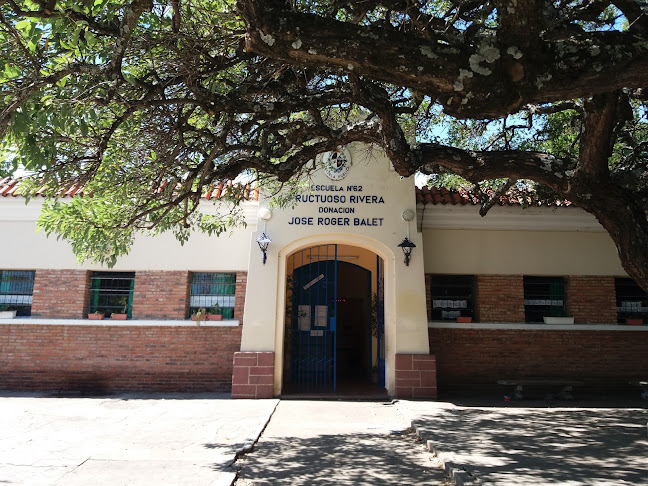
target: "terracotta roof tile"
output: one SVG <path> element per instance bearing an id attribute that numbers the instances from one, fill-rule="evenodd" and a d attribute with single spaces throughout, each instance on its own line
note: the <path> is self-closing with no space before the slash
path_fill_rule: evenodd
<path id="1" fill-rule="evenodd" d="M 232 191 L 235 186 L 231 180 L 226 184 L 220 182 L 206 189 L 203 198 L 209 200 L 213 200 L 218 199 L 227 195 L 228 191 Z M 20 179 L 14 179 L 10 177 L 0 178 L 0 196 L 5 197 L 11 196 L 16 197 L 20 196 L 19 190 Z M 66 197 L 81 196 L 85 195 L 84 188 L 82 185 L 74 185 L 59 191 L 59 196 L 64 198 Z M 242 187 L 243 193 L 246 199 L 258 200 L 259 194 L 258 186 L 253 188 L 251 184 L 247 183 Z M 47 186 L 41 186 L 35 193 L 36 196 L 46 197 Z M 167 186 L 164 182 L 155 192 L 161 192 Z M 237 186 L 236 189 L 240 190 L 241 186 Z"/>
<path id="2" fill-rule="evenodd" d="M 438 205 L 438 204 L 445 205 L 449 204 L 454 205 L 481 205 L 480 199 L 478 194 L 472 193 L 463 188 L 456 190 L 450 190 L 444 187 L 440 188 L 423 186 L 425 187 L 415 189 L 416 193 L 416 202 L 425 205 L 429 204 Z M 540 206 L 545 205 L 563 207 L 572 205 L 571 201 L 561 200 L 557 200 L 550 203 L 542 202 L 532 202 L 529 196 L 526 202 L 523 195 L 508 194 L 499 197 L 499 206 L 513 206 L 522 205 L 526 203 L 531 205 Z"/>

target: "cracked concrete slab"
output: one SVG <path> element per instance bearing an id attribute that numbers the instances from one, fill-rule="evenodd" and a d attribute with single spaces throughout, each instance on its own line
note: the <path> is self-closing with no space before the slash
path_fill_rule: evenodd
<path id="1" fill-rule="evenodd" d="M 236 474 L 231 466 L 238 454 L 258 438 L 277 405 L 278 400 L 231 400 L 224 394 L 170 395 L 125 395 L 97 398 L 54 398 L 36 395 L 20 396 L 6 394 L 0 396 L 0 484 L 37 486 L 116 485 L 184 484 L 230 486 Z"/>

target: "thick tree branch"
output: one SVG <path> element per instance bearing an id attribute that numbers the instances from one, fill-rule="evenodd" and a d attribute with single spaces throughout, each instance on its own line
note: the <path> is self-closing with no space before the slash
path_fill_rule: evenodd
<path id="1" fill-rule="evenodd" d="M 467 49 L 465 45 L 450 45 L 439 38 L 431 40 L 414 32 L 403 32 L 372 25 L 357 25 L 320 17 L 314 14 L 295 12 L 285 7 L 260 0 L 242 0 L 238 3 L 241 14 L 248 24 L 247 45 L 249 50 L 279 61 L 301 66 L 334 68 L 424 92 L 442 104 L 446 112 L 458 117 L 498 117 L 515 111 L 525 104 L 541 104 L 568 99 L 592 96 L 624 87 L 639 88 L 644 86 L 648 75 L 648 42 L 638 42 L 635 34 L 617 31 L 593 32 L 558 40 L 538 36 L 531 51 L 525 51 L 524 47 L 485 39 L 478 46 Z M 524 32 L 511 28 L 511 38 L 524 38 Z M 530 16 L 536 0 L 529 0 Z"/>
<path id="2" fill-rule="evenodd" d="M 587 177 L 606 181 L 609 176 L 608 160 L 611 154 L 613 141 L 613 134 L 617 119 L 617 110 L 619 93 L 615 92 L 596 96 L 591 99 L 586 100 L 584 105 L 585 111 L 584 128 L 581 141 L 576 177 Z"/>

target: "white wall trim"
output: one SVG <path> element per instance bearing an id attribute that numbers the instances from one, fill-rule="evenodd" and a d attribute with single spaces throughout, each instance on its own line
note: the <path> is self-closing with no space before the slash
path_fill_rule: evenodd
<path id="1" fill-rule="evenodd" d="M 461 323 L 451 322 L 429 321 L 428 328 L 443 329 L 443 328 L 452 329 L 493 330 L 531 330 L 554 331 L 619 331 L 644 332 L 648 331 L 648 326 L 634 326 L 614 324 L 578 324 L 556 325 L 541 324 L 519 323 Z"/>
<path id="2" fill-rule="evenodd" d="M 0 319 L 0 325 L 55 325 L 78 326 L 92 326 L 105 327 L 109 326 L 132 327 L 235 327 L 240 325 L 240 320 L 207 321 L 202 322 L 197 326 L 195 321 L 189 320 L 143 320 L 139 319 L 119 320 L 106 319 L 102 320 L 76 319 L 57 319 L 35 318 L 16 318 L 12 319 Z"/>

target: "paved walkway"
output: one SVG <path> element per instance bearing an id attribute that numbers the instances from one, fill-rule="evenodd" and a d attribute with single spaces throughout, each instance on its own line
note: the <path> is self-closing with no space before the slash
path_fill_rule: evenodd
<path id="1" fill-rule="evenodd" d="M 428 485 L 441 486 L 446 483 L 444 473 L 439 463 L 413 433 L 408 433 L 409 421 L 401 412 L 399 407 L 387 402 L 303 401 L 285 400 L 280 402 L 271 420 L 253 451 L 239 459 L 236 464 L 241 470 L 236 486 L 278 485 Z"/>
<path id="2" fill-rule="evenodd" d="M 399 403 L 405 414 L 411 417 L 419 434 L 437 454 L 455 476 L 456 484 L 493 485 L 501 486 L 522 485 L 601 486 L 648 485 L 648 402 L 632 399 L 624 401 L 559 402 L 529 401 L 491 403 L 477 402 L 462 406 L 450 403 L 404 401 Z"/>
<path id="3" fill-rule="evenodd" d="M 637 399 L 618 402 L 507 402 L 501 401 L 439 402 L 410 401 L 384 402 L 292 401 L 262 400 L 229 400 L 227 395 L 121 396 L 106 398 L 56 398 L 0 394 L 0 484 L 38 486 L 205 485 L 230 486 L 239 470 L 238 486 L 269 484 L 403 485 L 411 484 L 440 486 L 446 484 L 442 467 L 446 465 L 458 484 L 474 485 L 593 486 L 648 485 L 648 402 Z M 234 461 L 240 451 L 249 450 L 258 437 L 254 450 Z M 407 430 L 413 421 L 421 438 Z M 427 451 L 425 444 L 438 454 L 438 459 Z"/>
<path id="4" fill-rule="evenodd" d="M 13 396 L 0 394 L 0 484 L 38 486 L 96 486 L 207 485 L 230 486 L 235 477 L 235 472 L 231 465 L 239 451 L 250 446 L 258 437 L 277 404 L 277 400 L 228 400 L 229 395 L 179 395 L 166 397 L 137 395 L 106 398 L 51 398 L 31 396 Z"/>

